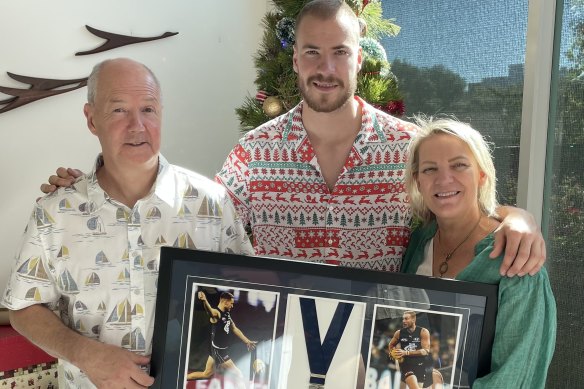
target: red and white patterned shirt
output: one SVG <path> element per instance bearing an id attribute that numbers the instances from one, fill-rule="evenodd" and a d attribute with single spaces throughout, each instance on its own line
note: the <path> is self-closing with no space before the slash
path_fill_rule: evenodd
<path id="1" fill-rule="evenodd" d="M 244 224 L 251 224 L 256 255 L 283 257 L 353 267 L 399 272 L 403 255 L 409 239 L 411 215 L 404 183 L 404 172 L 408 145 L 415 126 L 376 109 L 356 97 L 362 109 L 362 125 L 332 192 L 327 186 L 312 146 L 302 122 L 302 102 L 289 112 L 247 133 L 230 153 L 215 180 L 225 186 Z"/>

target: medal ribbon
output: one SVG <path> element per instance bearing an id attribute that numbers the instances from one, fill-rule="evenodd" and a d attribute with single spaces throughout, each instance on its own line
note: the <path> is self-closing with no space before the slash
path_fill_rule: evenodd
<path id="1" fill-rule="evenodd" d="M 336 309 L 322 344 L 319 329 L 315 300 L 311 298 L 299 298 L 308 357 L 311 374 L 310 383 L 313 384 L 324 385 L 326 375 L 343 333 L 346 326 L 354 304 L 339 302 Z"/>

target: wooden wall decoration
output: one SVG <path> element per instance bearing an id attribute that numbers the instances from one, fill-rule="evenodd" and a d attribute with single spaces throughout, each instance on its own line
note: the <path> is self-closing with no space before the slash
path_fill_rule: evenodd
<path id="1" fill-rule="evenodd" d="M 160 36 L 152 37 L 136 37 L 111 33 L 99 30 L 88 25 L 85 25 L 86 29 L 94 35 L 107 40 L 100 46 L 92 50 L 79 52 L 75 54 L 76 56 L 87 55 L 114 49 L 122 46 L 139 43 L 162 39 L 179 34 L 176 32 L 166 32 Z"/>
<path id="2" fill-rule="evenodd" d="M 19 107 L 44 98 L 53 96 L 75 90 L 87 85 L 87 78 L 64 80 L 38 78 L 19 75 L 7 71 L 8 76 L 13 79 L 32 86 L 28 89 L 13 88 L 0 86 L 0 92 L 15 97 L 3 100 L 0 100 L 0 105 L 7 104 L 0 109 L 0 114 Z M 72 85 L 68 87 L 65 86 Z"/>
<path id="3" fill-rule="evenodd" d="M 81 88 L 87 85 L 87 77 L 83 78 L 63 80 L 57 79 L 50 79 L 26 76 L 13 73 L 7 71 L 8 76 L 12 79 L 31 86 L 27 89 L 0 86 L 0 92 L 13 97 L 0 100 L 0 114 L 44 98 L 54 96 Z M 106 39 L 105 43 L 95 49 L 87 51 L 77 52 L 76 56 L 93 54 L 117 48 L 122 46 L 167 38 L 178 34 L 178 32 L 166 32 L 160 36 L 150 37 L 135 37 L 111 33 L 93 28 L 93 27 L 86 25 L 88 31 L 97 36 Z"/>

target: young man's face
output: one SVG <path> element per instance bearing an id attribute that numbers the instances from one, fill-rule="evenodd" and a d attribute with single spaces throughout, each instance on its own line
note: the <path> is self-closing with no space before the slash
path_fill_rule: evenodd
<path id="1" fill-rule="evenodd" d="M 234 306 L 234 299 L 229 299 L 231 300 L 225 299 L 224 302 L 224 307 L 226 311 L 230 311 Z"/>
<path id="2" fill-rule="evenodd" d="M 403 328 L 410 328 L 415 324 L 415 320 L 413 318 L 410 314 L 404 314 L 402 320 L 402 321 Z"/>
<path id="3" fill-rule="evenodd" d="M 357 84 L 357 75 L 361 66 L 361 50 L 359 46 L 359 37 L 354 25 L 347 16 L 340 14 L 335 17 L 324 20 L 308 14 L 302 19 L 296 35 L 296 42 L 294 47 L 293 66 L 298 78 L 298 86 L 306 105 L 316 112 L 332 112 L 340 108 L 353 98 Z"/>

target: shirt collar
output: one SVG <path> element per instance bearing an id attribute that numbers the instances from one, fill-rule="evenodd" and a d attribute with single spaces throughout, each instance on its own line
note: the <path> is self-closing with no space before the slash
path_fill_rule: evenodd
<path id="1" fill-rule="evenodd" d="M 295 142 L 298 144 L 296 151 L 300 157 L 301 161 L 309 163 L 316 156 L 310 142 L 302 121 L 303 100 L 301 102 L 286 114 L 282 138 L 284 142 Z M 354 96 L 361 109 L 361 128 L 356 138 L 355 145 L 360 149 L 364 148 L 366 143 L 375 142 L 386 142 L 386 137 L 377 119 L 374 108 L 359 97 Z M 355 146 L 348 158 L 346 168 L 351 168 L 362 163 L 359 153 L 355 151 Z"/>
<path id="2" fill-rule="evenodd" d="M 174 177 L 171 171 L 169 162 L 159 153 L 158 164 L 159 164 L 156 181 L 153 188 L 147 196 L 141 200 L 147 199 L 154 195 L 171 206 L 173 208 L 176 198 L 176 186 L 174 183 Z M 97 171 L 104 163 L 101 152 L 97 157 L 92 171 L 86 176 L 87 182 L 88 203 L 85 209 L 90 213 L 96 212 L 111 198 L 103 190 L 100 186 L 97 179 Z"/>

